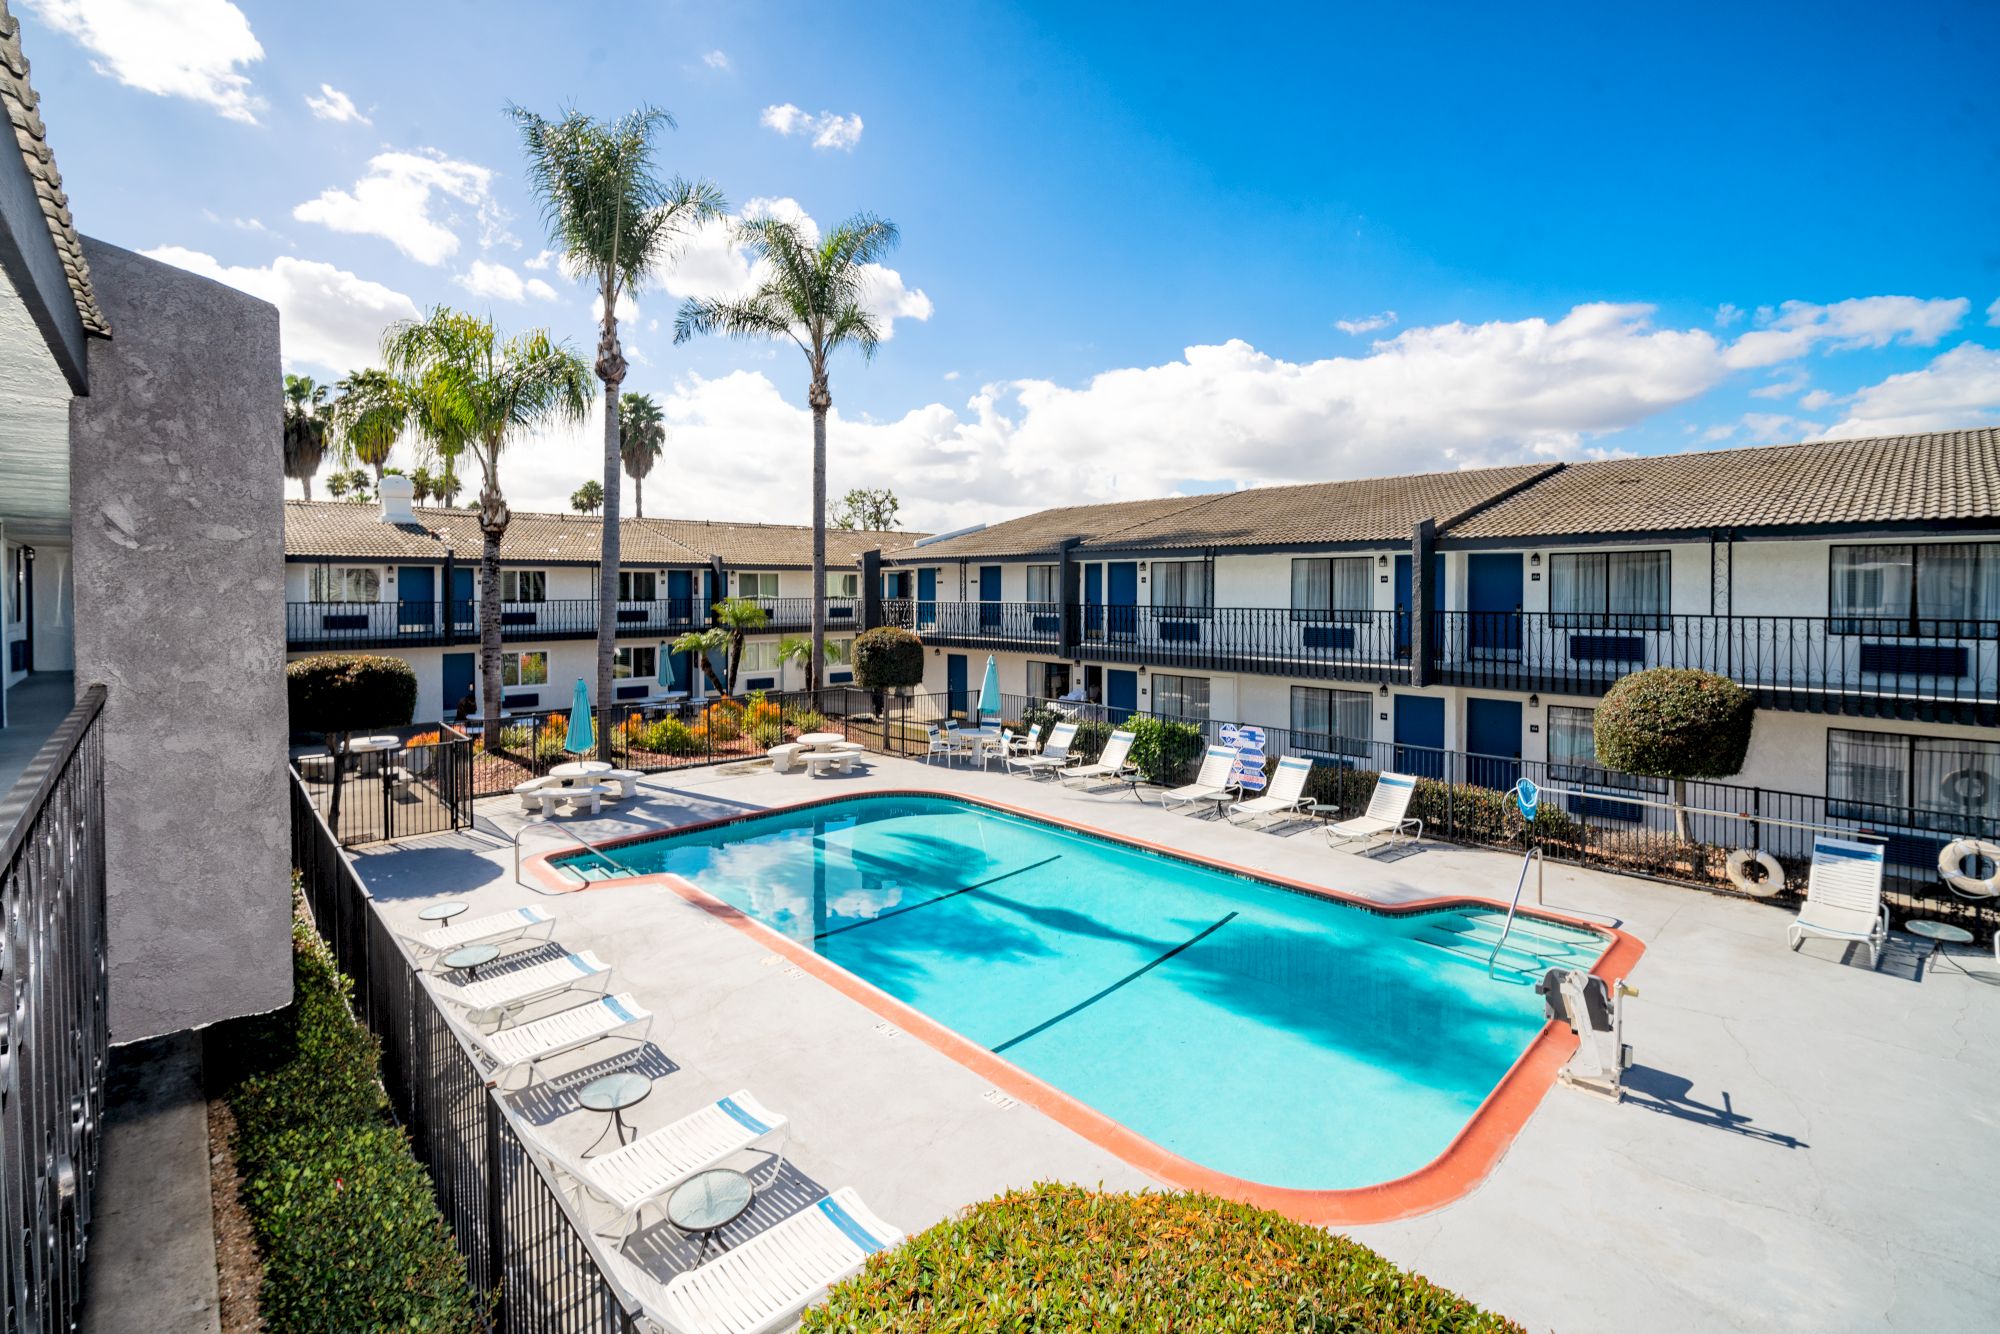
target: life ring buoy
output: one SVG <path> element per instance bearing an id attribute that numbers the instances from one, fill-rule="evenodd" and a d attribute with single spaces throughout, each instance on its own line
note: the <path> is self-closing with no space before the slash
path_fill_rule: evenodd
<path id="1" fill-rule="evenodd" d="M 1939 854 L 1938 868 L 1941 879 L 1956 893 L 1969 898 L 1992 898 L 2000 895 L 2000 844 L 1987 840 L 1960 838 L 1946 844 Z M 1996 874 L 1982 878 L 1964 873 L 1963 862 L 1967 857 L 1980 856 L 1996 866 Z"/>
<path id="2" fill-rule="evenodd" d="M 1747 849 L 1740 849 L 1730 853 L 1726 860 L 1726 874 L 1732 885 L 1743 892 L 1760 897 L 1771 897 L 1785 888 L 1785 874 L 1782 866 L 1775 857 L 1766 852 Z M 1754 877 L 1748 869 L 1754 865 L 1759 871 Z"/>
<path id="3" fill-rule="evenodd" d="M 1985 806 L 1993 781 L 1987 772 L 1981 769 L 1966 767 L 1945 775 L 1940 784 L 1941 788 L 1964 810 L 1970 811 Z"/>

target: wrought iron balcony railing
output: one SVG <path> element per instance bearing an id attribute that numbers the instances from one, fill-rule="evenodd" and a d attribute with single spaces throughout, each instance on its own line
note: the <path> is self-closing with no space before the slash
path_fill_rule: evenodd
<path id="1" fill-rule="evenodd" d="M 927 641 L 944 644 L 1056 650 L 1061 648 L 1061 606 L 1055 603 L 1007 602 L 976 602 L 899 599 L 882 602 L 884 623 L 912 630 Z"/>
<path id="2" fill-rule="evenodd" d="M 287 604 L 287 643 L 292 650 L 415 647 L 477 643 L 481 634 L 476 600 L 357 603 L 297 602 Z M 513 641 L 591 638 L 597 634 L 598 602 L 594 599 L 566 599 L 536 602 L 503 602 L 500 621 L 503 639 Z M 706 621 L 706 610 L 690 598 L 621 602 L 616 610 L 619 637 L 654 638 L 681 633 Z"/>

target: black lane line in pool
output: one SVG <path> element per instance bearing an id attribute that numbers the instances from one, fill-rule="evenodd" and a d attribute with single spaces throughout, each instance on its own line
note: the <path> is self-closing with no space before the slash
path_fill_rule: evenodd
<path id="1" fill-rule="evenodd" d="M 1231 911 L 1224 917 L 1193 936 L 1084 1000 L 990 1050 L 997 1054 L 1033 1037 L 1100 1001 L 1216 932 L 1238 916 L 1238 911 Z"/>
<path id="2" fill-rule="evenodd" d="M 989 886 L 1000 881 L 1060 860 L 1060 853 L 1035 862 L 1013 869 L 921 902 L 890 910 L 874 917 L 815 934 L 815 940 L 822 940 L 832 935 L 870 925 L 941 902 L 953 897 Z"/>

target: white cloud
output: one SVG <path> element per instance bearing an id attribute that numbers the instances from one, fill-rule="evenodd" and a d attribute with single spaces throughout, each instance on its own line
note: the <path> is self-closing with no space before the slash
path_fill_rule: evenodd
<path id="1" fill-rule="evenodd" d="M 620 291 L 615 308 L 616 317 L 622 325 L 636 321 L 639 314 L 639 307 L 629 291 Z M 601 294 L 593 294 L 590 305 L 593 328 L 602 315 L 603 305 Z"/>
<path id="2" fill-rule="evenodd" d="M 730 60 L 726 53 L 718 49 L 706 52 L 702 58 L 703 64 L 712 69 L 727 71 L 731 68 Z"/>
<path id="3" fill-rule="evenodd" d="M 675 298 L 721 299 L 743 294 L 757 287 L 762 275 L 747 249 L 736 242 L 736 227 L 742 218 L 776 217 L 791 220 L 814 242 L 821 236 L 818 224 L 793 198 L 759 198 L 748 200 L 739 215 L 712 221 L 694 230 L 665 269 L 661 284 Z M 928 320 L 935 310 L 932 300 L 920 289 L 909 288 L 898 271 L 877 263 L 863 267 L 864 302 L 877 319 L 884 339 L 892 337 L 896 319 Z"/>
<path id="4" fill-rule="evenodd" d="M 1988 326 L 2000 327 L 2000 298 L 1996 298 L 1994 302 L 1986 309 Z"/>
<path id="5" fill-rule="evenodd" d="M 960 377 L 962 373 L 957 370 L 952 370 L 945 373 L 942 378 L 947 382 L 956 382 Z"/>
<path id="6" fill-rule="evenodd" d="M 1393 325 L 1397 322 L 1397 313 L 1392 310 L 1386 310 L 1378 313 L 1353 319 L 1344 319 L 1335 322 L 1335 327 L 1348 334 L 1357 336 Z"/>
<path id="7" fill-rule="evenodd" d="M 1740 321 L 1745 313 L 1741 308 L 1731 303 L 1723 303 L 1715 310 L 1714 321 L 1717 328 L 1727 328 Z"/>
<path id="8" fill-rule="evenodd" d="M 1893 375 L 1853 395 L 1848 417 L 1828 430 L 1825 438 L 1848 438 L 2000 425 L 2000 350 L 1966 342 L 1936 357 L 1923 369 Z"/>
<path id="9" fill-rule="evenodd" d="M 1727 350 L 1728 365 L 1737 368 L 1762 367 L 1805 355 L 1816 345 L 1824 343 L 1835 349 L 1882 347 L 1894 342 L 1929 347 L 1962 322 L 1970 303 L 1965 299 L 1923 299 L 1898 295 L 1848 299 L 1827 306 L 1789 300 L 1775 311 L 1758 311 L 1759 328 L 1741 335 Z"/>
<path id="10" fill-rule="evenodd" d="M 348 95 L 329 84 L 321 83 L 321 96 L 306 95 L 305 102 L 316 118 L 338 122 L 372 125 L 372 121 L 360 111 Z"/>
<path id="11" fill-rule="evenodd" d="M 417 317 L 417 305 L 406 295 L 326 263 L 279 256 L 268 267 L 226 266 L 208 254 L 177 246 L 161 246 L 142 252 L 149 257 L 185 269 L 265 299 L 279 308 L 283 358 L 287 367 L 306 367 L 337 375 L 379 362 L 379 340 L 386 325 L 395 320 Z"/>
<path id="12" fill-rule="evenodd" d="M 1807 411 L 1817 411 L 1837 401 L 1837 395 L 1823 389 L 1816 389 L 1803 396 L 1800 400 L 1800 406 Z"/>
<path id="13" fill-rule="evenodd" d="M 27 7 L 57 30 L 75 39 L 94 56 L 93 69 L 127 86 L 158 95 L 185 98 L 210 106 L 227 119 L 253 124 L 266 103 L 254 94 L 248 76 L 237 69 L 263 59 L 264 52 L 243 12 L 228 0 L 26 0 Z"/>
<path id="14" fill-rule="evenodd" d="M 935 402 L 877 422 L 843 415 L 844 395 L 863 375 L 858 360 L 837 366 L 829 434 L 833 493 L 864 484 L 894 486 L 910 522 L 938 529 L 1066 502 L 1168 494 L 1177 490 L 1402 473 L 1606 452 L 1595 438 L 1689 402 L 1728 375 L 1716 338 L 1705 330 L 1657 329 L 1644 306 L 1585 305 L 1560 318 L 1410 329 L 1361 356 L 1288 363 L 1239 341 L 1193 348 L 1163 365 L 1107 371 L 1076 387 L 1031 380 L 982 386 L 957 409 Z M 783 357 L 771 369 L 683 379 L 661 396 L 677 452 L 689 459 L 729 457 L 732 468 L 678 470 L 674 511 L 695 515 L 801 521 L 806 514 L 811 417 L 803 405 L 804 368 Z M 577 485 L 575 460 L 590 438 L 586 427 L 530 466 L 524 450 L 513 465 L 547 474 L 539 492 L 522 491 L 522 505 L 557 503 Z M 766 476 L 771 485 L 747 492 L 732 478 Z"/>
<path id="15" fill-rule="evenodd" d="M 1751 444 L 1769 444 L 1796 441 L 1812 437 L 1822 429 L 1821 424 L 1783 414 L 1747 413 L 1741 419 L 1740 424 Z"/>
<path id="16" fill-rule="evenodd" d="M 455 276 L 453 281 L 475 295 L 515 303 L 525 302 L 529 297 L 544 301 L 556 301 L 559 293 L 546 282 L 538 278 L 523 279 L 515 270 L 504 264 L 475 259 L 466 272 Z"/>
<path id="17" fill-rule="evenodd" d="M 429 149 L 415 152 L 387 151 L 374 156 L 352 192 L 330 188 L 292 210 L 296 220 L 321 223 L 336 231 L 381 237 L 418 262 L 436 266 L 457 251 L 460 241 L 452 227 L 462 220 L 446 203 L 441 217 L 434 209 L 434 195 L 471 207 L 482 229 L 482 244 L 491 244 L 506 218 L 490 196 L 491 170 Z"/>
<path id="18" fill-rule="evenodd" d="M 1800 391 L 1809 383 L 1809 376 L 1804 370 L 1795 370 L 1764 385 L 1751 389 L 1749 393 L 1751 397 L 1770 399 L 1785 397 Z"/>
<path id="19" fill-rule="evenodd" d="M 760 124 L 784 136 L 808 135 L 816 148 L 851 150 L 861 137 L 863 130 L 863 119 L 857 114 L 842 115 L 825 111 L 815 114 L 805 112 L 793 103 L 766 106 L 760 116 Z"/>
<path id="20" fill-rule="evenodd" d="M 523 266 L 528 269 L 537 271 L 546 270 L 557 257 L 556 252 L 549 249 L 542 249 L 532 258 L 523 261 Z"/>

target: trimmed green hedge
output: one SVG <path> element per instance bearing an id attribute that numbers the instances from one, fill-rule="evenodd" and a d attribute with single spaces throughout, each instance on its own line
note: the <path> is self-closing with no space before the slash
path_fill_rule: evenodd
<path id="1" fill-rule="evenodd" d="M 233 1061 L 224 1092 L 238 1123 L 234 1142 L 243 1194 L 265 1265 L 260 1311 L 270 1334 L 322 1334 L 367 1329 L 470 1334 L 483 1328 L 485 1304 L 470 1288 L 462 1258 L 436 1205 L 428 1175 L 413 1155 L 406 1133 L 393 1123 L 378 1077 L 379 1047 L 349 1010 L 350 983 L 336 971 L 330 952 L 302 912 L 293 922 L 294 1001 L 282 1011 L 237 1022 L 212 1035 L 208 1049 Z"/>
<path id="2" fill-rule="evenodd" d="M 991 1200 L 913 1237 L 834 1289 L 824 1304 L 804 1313 L 802 1332 L 869 1331 L 875 1334 L 976 1334 L 983 1331 L 1248 1331 L 1296 1334 L 1520 1331 L 1521 1327 L 1395 1266 L 1356 1242 L 1264 1210 L 1200 1194 L 1108 1194 L 1067 1185 L 1041 1184 Z"/>
<path id="3" fill-rule="evenodd" d="M 860 688 L 877 691 L 922 685 L 924 675 L 923 644 L 917 635 L 899 627 L 884 626 L 869 630 L 855 637 L 850 649 L 855 683 Z"/>
<path id="4" fill-rule="evenodd" d="M 1147 782 L 1160 785 L 1175 785 L 1190 780 L 1197 761 L 1205 754 L 1206 745 L 1202 729 L 1193 723 L 1134 716 L 1121 725 L 1135 735 L 1129 758 Z"/>
<path id="5" fill-rule="evenodd" d="M 1694 669 L 1655 668 L 1627 675 L 1614 684 L 1596 708 L 1593 727 L 1598 764 L 1635 775 L 1675 779 L 1714 779 L 1740 773 L 1751 739 L 1756 705 L 1750 693 L 1730 678 Z"/>
<path id="6" fill-rule="evenodd" d="M 413 716 L 418 690 L 415 672 L 406 660 L 384 655 L 356 654 L 321 654 L 288 663 L 286 672 L 290 726 L 293 733 L 330 735 L 408 724 Z"/>

